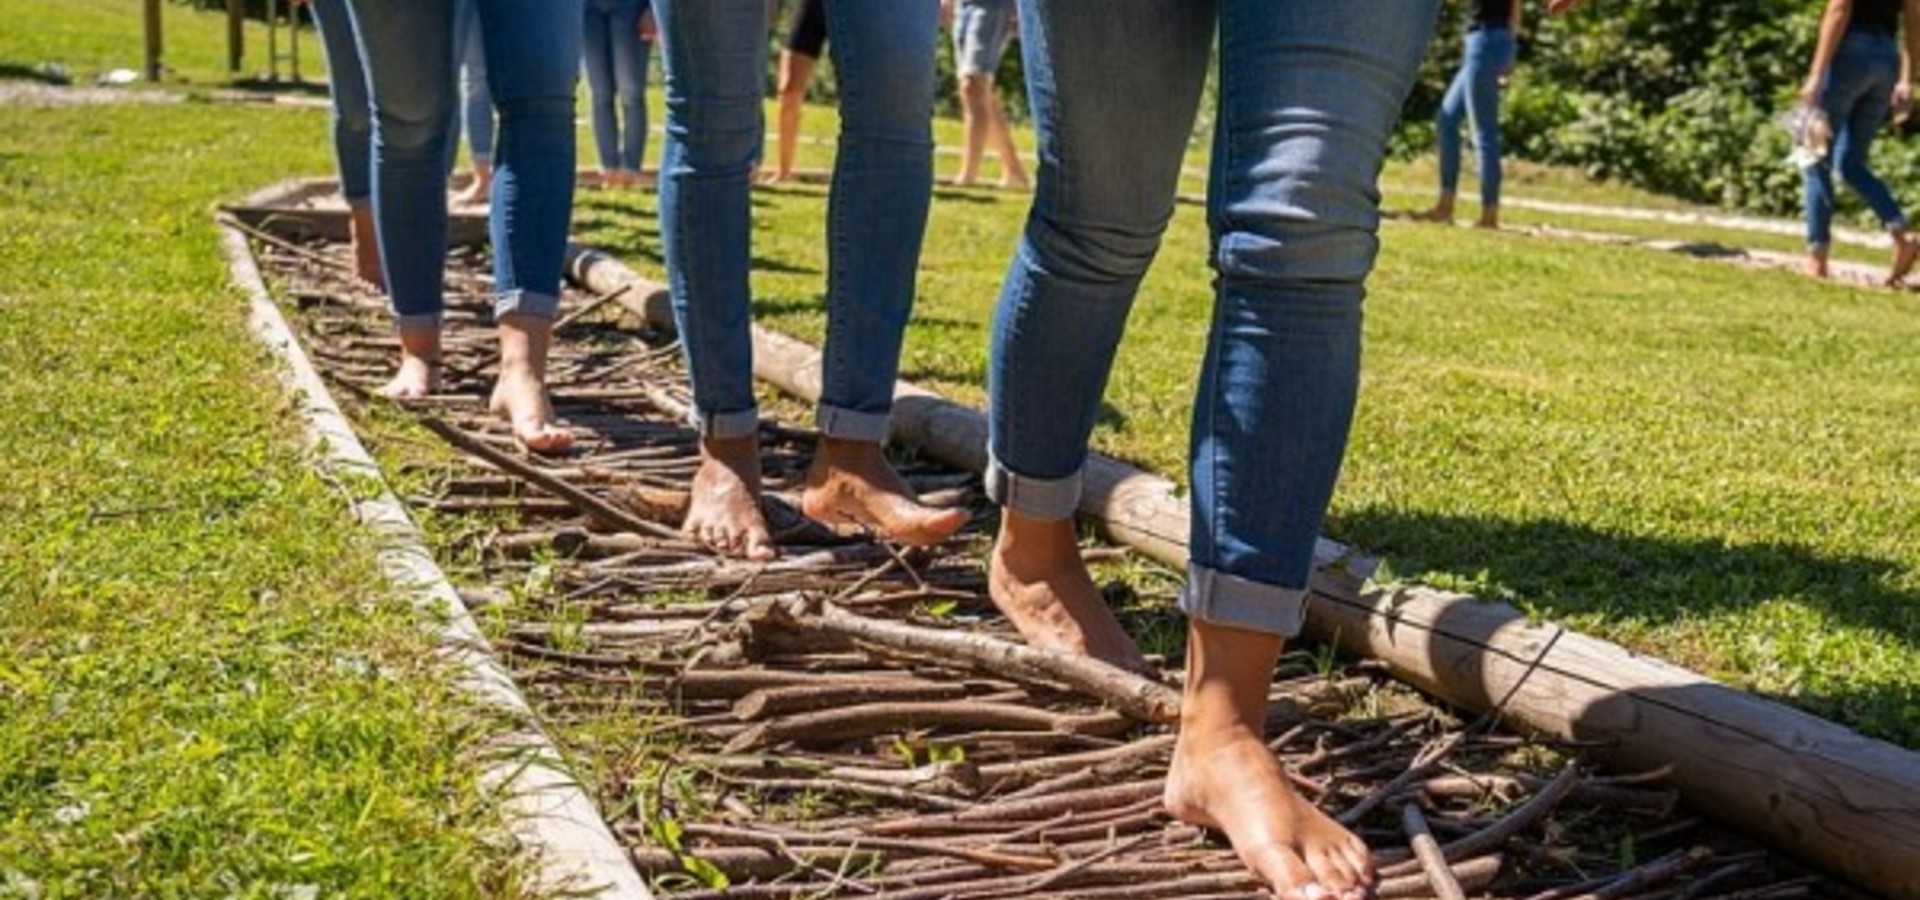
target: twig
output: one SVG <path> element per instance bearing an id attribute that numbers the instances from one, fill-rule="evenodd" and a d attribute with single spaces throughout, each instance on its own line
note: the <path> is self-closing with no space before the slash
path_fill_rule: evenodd
<path id="1" fill-rule="evenodd" d="M 1403 827 L 1410 840 L 1412 849 L 1422 866 L 1436 896 L 1443 900 L 1465 900 L 1465 893 L 1449 867 L 1417 804 L 1408 802 L 1403 809 Z"/>

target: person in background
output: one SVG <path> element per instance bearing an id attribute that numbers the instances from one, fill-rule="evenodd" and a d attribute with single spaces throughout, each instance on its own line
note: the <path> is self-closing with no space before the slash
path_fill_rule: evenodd
<path id="1" fill-rule="evenodd" d="M 806 515 L 831 526 L 862 526 L 889 540 L 920 545 L 942 542 L 967 521 L 966 511 L 923 507 L 883 454 L 905 327 L 909 317 L 932 193 L 932 112 L 939 10 L 934 0 L 829 0 L 824 9 L 832 36 L 842 125 L 826 222 L 828 320 L 816 417 L 820 434 L 801 504 Z M 655 0 L 666 61 L 667 133 L 660 183 L 660 217 L 672 303 L 689 371 L 701 458 L 684 527 L 689 536 L 722 555 L 763 561 L 777 556 L 760 504 L 759 416 L 753 385 L 750 303 L 752 172 L 762 150 L 766 36 L 763 0 Z"/>
<path id="2" fill-rule="evenodd" d="M 489 202 L 492 180 L 492 157 L 494 148 L 495 126 L 492 96 L 488 83 L 485 49 L 474 4 L 470 0 L 462 3 L 457 40 L 461 62 L 462 119 L 468 144 L 471 172 L 468 187 L 454 199 L 457 205 L 484 206 Z"/>
<path id="3" fill-rule="evenodd" d="M 348 205 L 354 276 L 377 291 L 384 285 L 372 203 L 372 112 L 365 75 L 346 0 L 311 0 L 309 6 L 322 41 L 328 69 L 331 104 L 331 135 L 334 146 L 342 194 Z"/>
<path id="4" fill-rule="evenodd" d="M 1006 115 L 994 86 L 1001 59 L 1018 26 L 1014 0 L 942 0 L 943 17 L 952 22 L 954 55 L 965 133 L 961 164 L 953 183 L 965 187 L 977 184 L 979 163 L 987 144 L 991 143 L 1001 163 L 1000 186 L 1024 190 L 1030 186 L 1027 171 L 1013 142 Z"/>
<path id="5" fill-rule="evenodd" d="M 489 408 L 510 423 L 514 437 L 531 450 L 548 453 L 568 447 L 573 436 L 554 422 L 545 384 L 547 355 L 557 310 L 575 178 L 574 103 L 583 16 L 580 0 L 465 0 L 475 4 L 490 72 L 489 81 L 500 118 L 490 216 L 495 282 L 494 310 L 500 341 L 499 374 Z M 386 287 L 394 309 L 401 352 L 399 371 L 382 391 L 395 398 L 421 398 L 438 390 L 443 279 L 448 240 L 448 205 L 445 191 L 457 95 L 457 0 L 346 0 L 370 95 L 373 114 L 372 200 Z"/>
<path id="6" fill-rule="evenodd" d="M 797 145 L 807 87 L 827 41 L 828 26 L 824 0 L 797 0 L 779 58 L 776 160 L 774 171 L 764 174 L 762 181 L 767 184 L 780 184 L 792 180 L 797 153 Z"/>
<path id="7" fill-rule="evenodd" d="M 646 86 L 653 27 L 649 0 L 585 0 L 582 66 L 588 83 L 593 127 L 603 185 L 628 186 L 638 184 L 648 129 Z"/>
<path id="8" fill-rule="evenodd" d="M 1499 119 L 1500 96 L 1503 84 L 1514 63 L 1523 19 L 1522 0 L 1469 0 L 1463 60 L 1441 103 L 1435 122 L 1439 156 L 1440 191 L 1435 205 L 1419 217 L 1429 221 L 1452 222 L 1462 162 L 1461 120 L 1471 124 L 1478 166 L 1481 206 L 1478 227 L 1497 230 L 1503 173 Z"/>
<path id="9" fill-rule="evenodd" d="M 1886 282 L 1897 285 L 1911 272 L 1920 249 L 1902 209 L 1889 188 L 1869 167 L 1869 153 L 1875 136 L 1891 114 L 1903 120 L 1911 111 L 1913 62 L 1920 53 L 1919 0 L 1827 0 L 1809 73 L 1799 92 L 1800 103 L 1822 110 L 1833 131 L 1830 154 L 1803 170 L 1804 202 L 1808 249 L 1805 271 L 1813 277 L 1827 278 L 1835 195 L 1833 173 L 1836 163 L 1844 179 L 1858 191 L 1892 238 L 1892 257 Z"/>

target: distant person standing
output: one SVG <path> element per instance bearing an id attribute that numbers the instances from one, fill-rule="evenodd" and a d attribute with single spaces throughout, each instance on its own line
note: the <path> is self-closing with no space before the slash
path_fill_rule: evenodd
<path id="1" fill-rule="evenodd" d="M 464 3 L 460 11 L 456 44 L 460 55 L 462 104 L 461 113 L 468 145 L 472 177 L 466 190 L 456 197 L 455 203 L 466 206 L 483 206 L 489 203 L 493 172 L 492 161 L 495 137 L 493 99 L 488 80 L 484 41 L 481 35 L 477 10 L 473 3 Z"/>
<path id="2" fill-rule="evenodd" d="M 1888 187 L 1869 169 L 1869 152 L 1875 135 L 1891 114 L 1902 120 L 1910 113 L 1913 61 L 1920 52 L 1920 31 L 1915 28 L 1916 16 L 1920 16 L 1920 0 L 1828 0 L 1809 73 L 1799 92 L 1800 103 L 1821 109 L 1833 129 L 1831 152 L 1803 170 L 1808 252 L 1805 268 L 1809 276 L 1827 278 L 1835 193 L 1833 174 L 1836 159 L 1842 176 L 1860 194 L 1894 240 L 1887 284 L 1898 284 L 1909 274 L 1920 251 L 1904 212 Z M 1904 19 L 1904 43 L 1900 38 Z"/>
<path id="3" fill-rule="evenodd" d="M 955 63 L 965 131 L 962 162 L 953 183 L 966 187 L 977 183 L 979 164 L 987 143 L 991 142 L 1001 162 L 1001 186 L 1025 190 L 1030 186 L 1029 177 L 1012 140 L 1004 110 L 995 91 L 995 77 L 1006 49 L 1017 30 L 1017 16 L 1014 0 L 942 0 L 943 17 L 952 23 Z"/>
<path id="4" fill-rule="evenodd" d="M 1430 221 L 1452 222 L 1462 162 L 1461 124 L 1464 118 L 1473 129 L 1481 197 L 1480 228 L 1497 229 L 1503 172 L 1499 125 L 1500 95 L 1504 80 L 1515 62 L 1523 15 L 1520 0 L 1468 0 L 1469 15 L 1462 63 L 1447 91 L 1435 120 L 1439 155 L 1440 193 L 1434 206 L 1420 217 Z"/>
<path id="5" fill-rule="evenodd" d="M 582 65 L 589 90 L 592 126 L 604 186 L 629 186 L 639 183 L 648 127 L 646 87 L 653 27 L 649 0 L 585 0 Z"/>
<path id="6" fill-rule="evenodd" d="M 761 179 L 764 184 L 779 184 L 792 180 L 796 160 L 798 136 L 807 89 L 818 61 L 824 51 L 828 35 L 827 17 L 823 0 L 798 0 L 784 40 L 779 60 L 776 168 Z"/>
<path id="7" fill-rule="evenodd" d="M 342 195 L 348 205 L 354 274 L 361 282 L 378 290 L 385 288 L 372 204 L 372 164 L 371 147 L 373 115 L 366 76 L 346 0 L 314 0 L 308 5 L 320 35 L 329 73 L 329 87 L 332 109 L 330 124 Z"/>

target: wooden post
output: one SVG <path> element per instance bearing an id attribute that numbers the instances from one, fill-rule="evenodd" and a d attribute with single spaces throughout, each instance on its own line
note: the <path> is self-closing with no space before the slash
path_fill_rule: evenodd
<path id="1" fill-rule="evenodd" d="M 229 72 L 236 75 L 240 73 L 244 58 L 245 30 L 244 26 L 245 0 L 227 0 L 227 35 Z"/>
<path id="2" fill-rule="evenodd" d="M 161 0 L 145 0 L 144 7 L 145 51 L 145 72 L 148 82 L 161 82 L 163 71 L 162 54 L 163 50 Z"/>
<path id="3" fill-rule="evenodd" d="M 1527 728 L 1568 739 L 1605 742 L 1592 751 L 1600 760 L 1632 768 L 1672 765 L 1671 781 L 1702 809 L 1890 898 L 1920 899 L 1920 755 L 1859 733 L 1602 640 L 1531 622 L 1513 606 L 1421 587 L 1379 587 L 1366 582 L 1378 563 L 1324 538 L 1318 544 L 1308 629 L 1350 654 L 1383 660 L 1398 678 L 1468 709 L 1487 711 L 1505 699 L 1504 715 Z M 1081 510 L 1113 537 L 1170 566 L 1185 567 L 1189 512 L 1171 482 L 1096 455 L 1089 462 Z M 950 464 L 980 472 L 985 460 L 986 422 L 981 414 L 903 382 L 897 386 L 892 435 Z M 627 289 L 618 301 L 659 328 L 673 328 L 665 287 L 644 279 L 605 254 L 574 248 L 569 251 L 568 275 L 598 294 Z M 802 342 L 754 328 L 755 374 L 798 398 L 819 398 L 820 353 Z"/>

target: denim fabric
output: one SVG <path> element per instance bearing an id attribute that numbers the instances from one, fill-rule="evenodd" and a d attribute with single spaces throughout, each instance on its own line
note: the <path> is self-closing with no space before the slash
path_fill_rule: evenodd
<path id="1" fill-rule="evenodd" d="M 1872 142 L 1890 113 L 1893 90 L 1899 78 L 1900 54 L 1897 40 L 1891 35 L 1855 30 L 1844 35 L 1831 65 L 1819 101 L 1835 132 L 1829 157 L 1803 171 L 1805 219 L 1809 246 L 1822 249 L 1830 243 L 1835 197 L 1833 171 L 1836 159 L 1843 178 L 1860 194 L 1889 232 L 1907 228 L 1905 213 L 1885 183 L 1870 170 L 1868 161 Z"/>
<path id="2" fill-rule="evenodd" d="M 371 154 L 372 114 L 365 76 L 345 0 L 313 0 L 311 11 L 320 34 L 327 63 L 332 104 L 331 128 L 343 197 L 353 205 L 366 201 L 371 195 Z"/>
<path id="3" fill-rule="evenodd" d="M 841 130 L 828 211 L 827 331 L 818 422 L 824 434 L 855 440 L 880 441 L 886 437 L 903 333 L 911 311 L 916 271 L 931 198 L 932 163 L 931 114 L 935 89 L 934 54 L 939 12 L 933 0 L 834 0 L 826 5 L 840 102 Z M 758 425 L 752 383 L 749 307 L 749 180 L 763 140 L 762 104 L 767 52 L 765 0 L 661 0 L 655 4 L 665 51 L 667 121 L 660 203 L 671 293 L 694 392 L 696 425 L 709 437 L 748 435 Z"/>
<path id="4" fill-rule="evenodd" d="M 474 0 L 461 0 L 457 38 L 460 56 L 462 105 L 461 116 L 471 159 L 475 164 L 490 166 L 494 150 L 495 132 L 493 101 L 487 73 L 485 45 L 480 32 L 478 11 Z"/>
<path id="5" fill-rule="evenodd" d="M 1462 152 L 1460 129 L 1463 117 L 1469 120 L 1474 136 L 1482 205 L 1498 207 L 1503 173 L 1499 126 L 1500 76 L 1512 67 L 1516 52 L 1515 37 L 1507 27 L 1485 27 L 1467 32 L 1463 62 L 1445 95 L 1436 118 L 1440 163 L 1440 186 L 1446 192 L 1456 192 L 1460 176 Z"/>
<path id="6" fill-rule="evenodd" d="M 1191 572 L 1181 608 L 1206 621 L 1286 635 L 1296 629 L 1315 542 L 1342 459 L 1357 388 L 1364 282 L 1377 255 L 1378 179 L 1387 141 L 1434 25 L 1438 0 L 1385 0 L 1364 4 L 1286 0 L 1020 0 L 1023 52 L 1040 142 L 1040 167 L 1032 213 L 999 299 L 989 366 L 990 492 L 996 500 L 1034 517 L 1066 517 L 1078 498 L 1088 441 L 1127 315 L 1167 225 L 1217 26 L 1222 79 L 1208 200 L 1216 299 L 1193 413 Z"/>
<path id="7" fill-rule="evenodd" d="M 650 44 L 639 37 L 639 23 L 646 5 L 638 0 L 586 0 L 584 21 L 582 65 L 589 87 L 593 131 L 601 169 L 637 171 L 641 167 L 648 126 L 645 91 Z"/>
<path id="8" fill-rule="evenodd" d="M 993 75 L 997 70 L 1012 35 L 1012 17 L 1015 13 L 1014 0 L 958 0 L 954 14 L 953 31 L 955 65 L 959 76 L 980 75 Z"/>
<path id="9" fill-rule="evenodd" d="M 582 19 L 579 0 L 471 0 L 476 4 L 500 123 L 490 221 L 496 284 L 495 313 L 555 317 L 574 185 L 573 97 Z M 374 112 L 373 157 L 374 210 L 386 281 L 401 328 L 435 325 L 443 308 L 442 283 L 448 228 L 446 178 L 456 102 L 456 0 L 348 0 L 370 87 Z"/>

